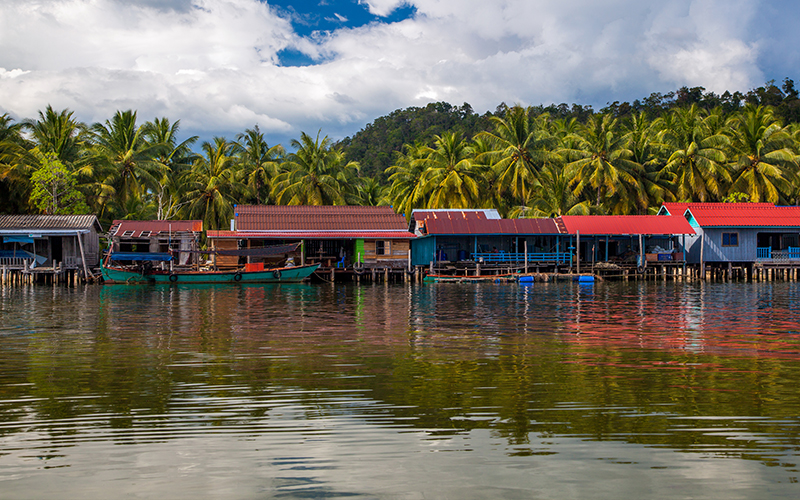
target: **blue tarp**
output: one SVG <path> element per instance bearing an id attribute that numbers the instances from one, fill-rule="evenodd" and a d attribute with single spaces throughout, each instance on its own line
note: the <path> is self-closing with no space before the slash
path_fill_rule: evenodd
<path id="1" fill-rule="evenodd" d="M 3 236 L 2 238 L 4 243 L 15 243 L 32 244 L 34 243 L 34 239 L 30 237 L 24 236 Z"/>
<path id="2" fill-rule="evenodd" d="M 172 256 L 168 253 L 154 253 L 132 252 L 116 252 L 110 255 L 111 260 L 122 261 L 168 261 L 172 260 Z"/>

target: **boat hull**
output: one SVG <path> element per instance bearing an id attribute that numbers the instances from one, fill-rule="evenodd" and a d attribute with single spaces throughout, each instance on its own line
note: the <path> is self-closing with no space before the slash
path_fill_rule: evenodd
<path id="1" fill-rule="evenodd" d="M 218 284 L 255 283 L 285 283 L 300 282 L 308 278 L 318 268 L 319 264 L 314 265 L 278 268 L 256 271 L 201 271 L 173 272 L 152 272 L 143 274 L 134 270 L 102 266 L 102 273 L 105 284 L 139 284 L 143 283 L 158 284 Z"/>

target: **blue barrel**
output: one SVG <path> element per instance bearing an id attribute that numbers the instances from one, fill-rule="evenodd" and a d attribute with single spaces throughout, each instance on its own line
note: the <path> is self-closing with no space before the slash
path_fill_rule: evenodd
<path id="1" fill-rule="evenodd" d="M 467 252 L 464 250 L 459 250 L 458 255 L 458 259 L 459 261 L 463 261 L 467 259 Z"/>

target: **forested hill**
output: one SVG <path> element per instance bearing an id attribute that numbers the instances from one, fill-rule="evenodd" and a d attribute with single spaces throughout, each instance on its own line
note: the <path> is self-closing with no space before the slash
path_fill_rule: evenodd
<path id="1" fill-rule="evenodd" d="M 357 161 L 361 166 L 361 175 L 386 180 L 385 170 L 393 164 L 395 153 L 401 151 L 404 145 L 418 143 L 433 145 L 434 136 L 447 132 L 460 132 L 465 139 L 470 140 L 476 133 L 491 129 L 490 116 L 503 117 L 508 107 L 504 102 L 499 104 L 493 112 L 487 112 L 482 115 L 474 112 L 470 104 L 455 106 L 445 102 L 435 102 L 423 107 L 412 107 L 396 110 L 385 116 L 379 117 L 352 136 L 339 141 L 336 146 L 342 148 L 348 160 Z M 743 94 L 738 91 L 719 94 L 708 92 L 702 87 L 683 87 L 675 91 L 666 93 L 653 93 L 647 97 L 629 102 L 612 102 L 598 112 L 621 118 L 645 111 L 652 120 L 671 110 L 696 104 L 699 108 L 708 109 L 720 108 L 727 114 L 737 111 L 746 103 L 774 106 L 776 116 L 785 124 L 800 123 L 800 99 L 793 80 L 786 78 L 780 86 L 773 81 Z M 552 119 L 575 119 L 582 123 L 595 113 L 592 106 L 562 103 L 545 106 L 541 105 L 529 108 L 532 114 L 548 113 Z"/>

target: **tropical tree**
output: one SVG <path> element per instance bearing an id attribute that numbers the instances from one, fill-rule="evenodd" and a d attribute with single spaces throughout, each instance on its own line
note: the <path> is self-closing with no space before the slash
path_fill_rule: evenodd
<path id="1" fill-rule="evenodd" d="M 302 131 L 300 140 L 292 139 L 291 144 L 297 151 L 289 155 L 283 165 L 284 171 L 275 177 L 273 184 L 273 195 L 277 204 L 300 205 L 347 205 L 347 197 L 352 193 L 359 168 L 358 163 L 346 161 L 342 152 L 332 148 L 330 139 L 326 136 L 321 139 L 319 131 L 315 139 Z"/>
<path id="2" fill-rule="evenodd" d="M 246 129 L 244 133 L 237 135 L 237 141 L 240 145 L 238 153 L 239 160 L 245 172 L 245 181 L 251 197 L 257 205 L 268 201 L 272 179 L 277 176 L 280 170 L 280 161 L 285 155 L 285 150 L 281 144 L 269 147 L 257 125 L 251 129 Z"/>
<path id="3" fill-rule="evenodd" d="M 608 114 L 590 117 L 586 125 L 580 128 L 580 135 L 573 137 L 575 144 L 574 148 L 561 151 L 570 161 L 567 166 L 567 174 L 571 179 L 570 183 L 576 196 L 587 195 L 593 199 L 596 207 L 609 202 L 615 195 L 623 193 L 627 197 L 633 198 L 637 204 L 646 204 L 646 192 L 638 180 L 642 166 L 632 159 L 634 153 L 628 148 L 629 138 L 618 132 L 618 120 Z"/>
<path id="4" fill-rule="evenodd" d="M 41 153 L 38 148 L 31 151 L 39 164 L 31 176 L 32 191 L 30 197 L 31 203 L 39 209 L 42 213 L 50 215 L 56 214 L 60 215 L 83 214 L 88 213 L 89 209 L 82 194 L 76 189 L 76 173 L 67 168 L 58 158 L 56 154 L 52 152 Z"/>
<path id="5" fill-rule="evenodd" d="M 498 190 L 521 200 L 529 199 L 530 192 L 537 184 L 537 175 L 542 166 L 553 157 L 556 141 L 547 131 L 548 114 L 542 114 L 534 118 L 530 118 L 530 110 L 519 106 L 514 106 L 506 111 L 503 117 L 495 116 L 491 117 L 494 132 L 481 132 L 476 136 L 487 139 L 493 146 L 493 150 L 477 158 L 478 162 L 491 162 L 494 171 Z"/>
<path id="6" fill-rule="evenodd" d="M 514 207 L 509 214 L 509 218 L 541 218 L 558 217 L 564 215 L 587 215 L 592 211 L 591 203 L 587 200 L 582 201 L 569 189 L 570 179 L 563 168 L 555 164 L 547 164 L 540 172 L 539 180 L 541 187 L 522 205 Z"/>
<path id="7" fill-rule="evenodd" d="M 426 207 L 429 192 L 424 181 L 425 165 L 420 161 L 424 156 L 428 147 L 418 142 L 413 144 L 405 144 L 402 152 L 397 152 L 394 165 L 385 170 L 390 184 L 385 197 L 394 208 L 395 212 L 404 214 L 409 220 L 414 209 Z"/>
<path id="8" fill-rule="evenodd" d="M 729 138 L 718 132 L 716 125 L 717 115 L 702 114 L 695 104 L 688 108 L 674 110 L 663 125 L 660 134 L 660 140 L 671 153 L 658 176 L 668 179 L 674 187 L 674 197 L 679 200 L 708 201 L 719 200 L 723 193 L 723 186 L 732 179 L 724 166 L 725 156 L 723 149 L 729 145 Z"/>
<path id="9" fill-rule="evenodd" d="M 772 108 L 747 104 L 742 112 L 738 113 L 728 121 L 731 135 L 732 167 L 734 179 L 731 186 L 731 191 L 747 194 L 752 202 L 766 201 L 772 203 L 777 203 L 791 191 L 791 166 L 796 166 L 794 154 L 791 149 L 793 142 L 791 135 L 782 127 L 775 117 Z"/>
<path id="10" fill-rule="evenodd" d="M 176 216 L 183 204 L 180 200 L 184 191 L 184 186 L 180 181 L 198 157 L 190 148 L 198 139 L 197 135 L 178 142 L 179 120 L 172 123 L 165 117 L 155 119 L 151 122 L 146 122 L 143 126 L 143 134 L 148 143 L 158 147 L 158 152 L 155 158 L 161 177 L 157 185 L 146 199 L 143 205 L 131 205 L 140 207 L 136 211 L 140 213 L 152 214 L 151 218 L 162 220 L 170 219 Z"/>
<path id="11" fill-rule="evenodd" d="M 117 111 L 112 119 L 102 123 L 95 123 L 91 128 L 93 142 L 92 172 L 98 180 L 96 186 L 99 198 L 99 203 L 102 207 L 113 194 L 123 206 L 130 197 L 142 197 L 148 189 L 156 189 L 164 175 L 164 165 L 157 160 L 168 146 L 161 143 L 154 144 L 146 140 L 144 127 L 136 124 L 136 112 L 129 110 L 124 112 Z M 82 171 L 89 173 L 87 166 Z"/>
<path id="12" fill-rule="evenodd" d="M 387 189 L 376 177 L 360 177 L 357 186 L 357 204 L 364 206 L 376 206 L 385 204 L 386 201 L 384 195 Z"/>
<path id="13" fill-rule="evenodd" d="M 236 143 L 227 141 L 224 137 L 215 137 L 213 142 L 204 141 L 201 147 L 203 155 L 196 160 L 192 169 L 185 173 L 184 180 L 187 189 L 184 199 L 186 203 L 182 212 L 189 219 L 196 219 L 203 220 L 205 229 L 217 229 L 225 227 L 234 214 L 234 206 L 239 198 L 245 191 L 245 186 L 241 183 L 237 173 L 235 158 Z"/>
<path id="14" fill-rule="evenodd" d="M 67 109 L 57 112 L 49 104 L 44 112 L 40 111 L 38 120 L 25 120 L 22 125 L 29 133 L 34 144 L 42 153 L 52 153 L 56 155 L 57 159 L 70 169 L 73 169 L 80 166 L 80 161 L 86 157 L 85 152 L 86 126 L 75 118 L 73 112 Z"/>
<path id="15" fill-rule="evenodd" d="M 26 142 L 22 135 L 22 124 L 16 122 L 7 114 L 1 114 L 0 119 L 0 212 L 18 212 L 23 210 L 28 197 L 28 193 L 30 189 L 29 179 L 34 161 L 26 149 Z"/>
<path id="16" fill-rule="evenodd" d="M 424 150 L 425 157 L 417 160 L 425 168 L 424 181 L 431 193 L 428 203 L 428 208 L 477 208 L 481 206 L 481 194 L 480 186 L 482 179 L 482 173 L 479 167 L 472 162 L 473 150 L 462 137 L 459 133 L 446 132 L 440 136 L 435 136 L 435 147 Z"/>

